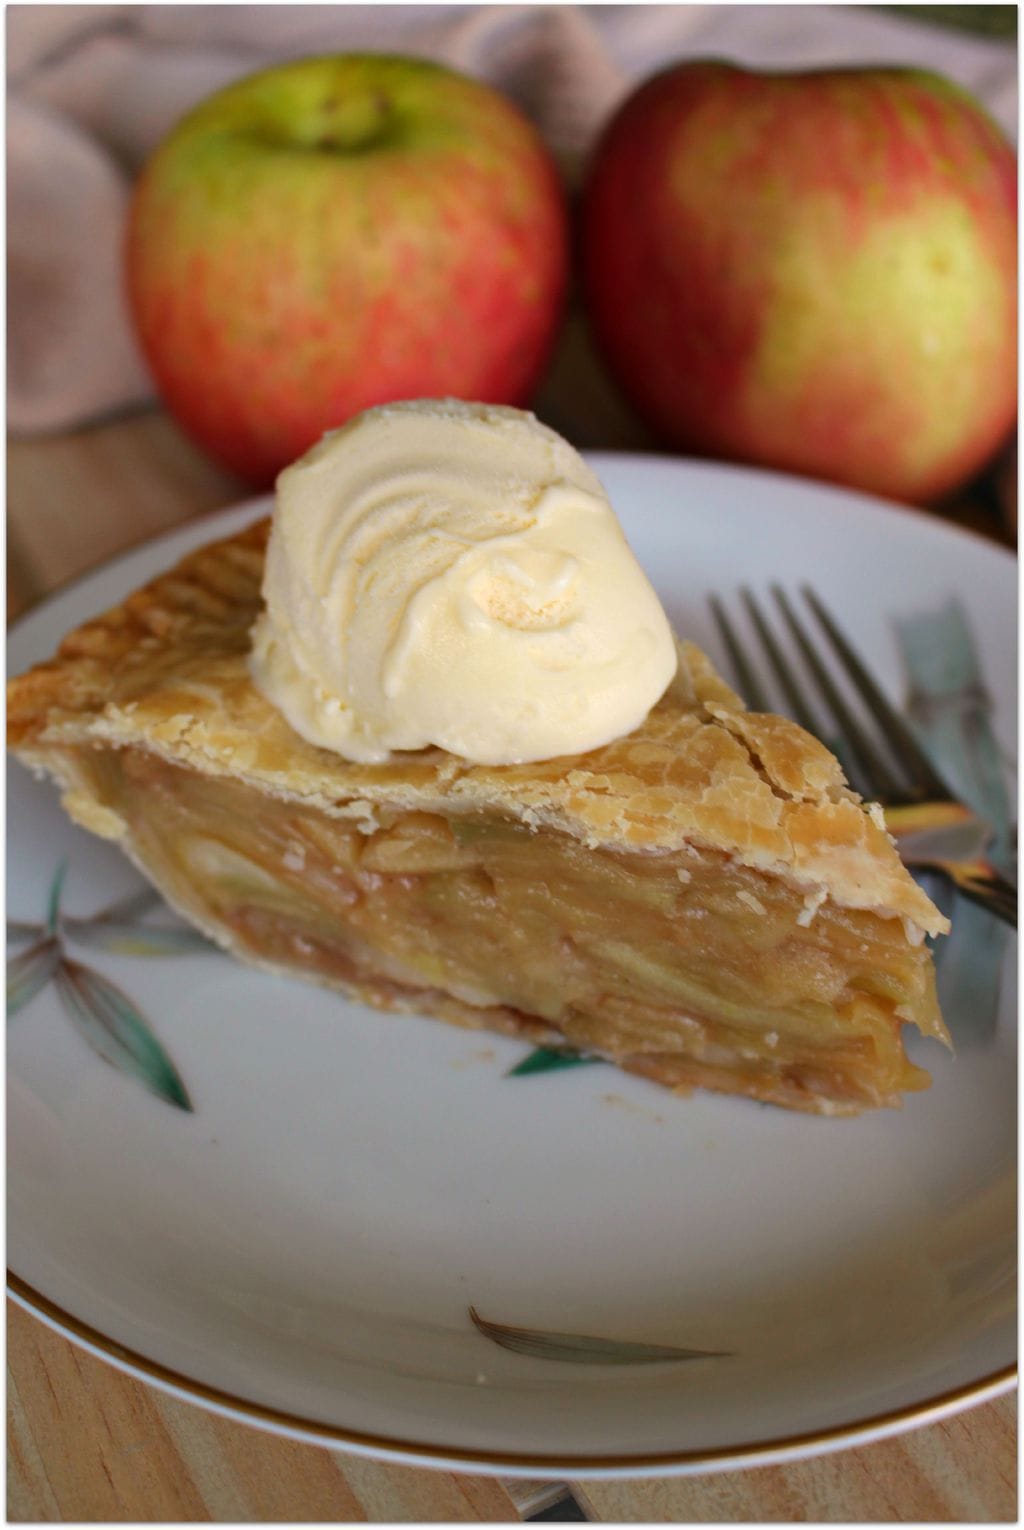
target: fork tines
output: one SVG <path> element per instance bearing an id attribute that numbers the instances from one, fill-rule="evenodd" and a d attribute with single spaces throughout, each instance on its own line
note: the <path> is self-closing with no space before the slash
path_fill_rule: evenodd
<path id="1" fill-rule="evenodd" d="M 906 722 L 889 703 L 835 621 L 812 590 L 804 585 L 801 591 L 822 630 L 846 685 L 876 726 L 878 742 L 852 709 L 784 591 L 776 584 L 771 589 L 783 621 L 813 681 L 816 706 L 749 589 L 741 590 L 743 604 L 794 719 L 834 750 L 853 785 L 866 797 L 881 804 L 905 862 L 942 873 L 967 897 L 1015 927 L 1017 890 L 984 856 L 984 847 L 991 835 L 990 827 L 951 791 L 923 751 Z M 768 696 L 719 598 L 711 596 L 711 609 L 746 701 L 758 711 L 772 710 Z M 956 849 L 936 835 L 949 820 L 958 822 L 961 836 Z M 824 703 L 836 728 L 823 727 L 816 710 Z"/>
<path id="2" fill-rule="evenodd" d="M 749 588 L 741 590 L 741 598 L 794 719 L 821 740 L 840 736 L 834 745 L 855 784 L 867 796 L 892 806 L 921 801 L 955 801 L 953 793 L 926 757 L 903 718 L 891 706 L 833 618 L 812 590 L 804 585 L 800 590 L 822 629 L 843 675 L 864 709 L 875 720 L 885 741 L 885 749 L 878 746 L 849 704 L 784 590 L 775 584 L 770 588 L 785 624 L 813 680 L 819 700 L 830 711 L 835 727 L 826 727 L 809 699 L 806 682 L 802 683 Z M 718 597 L 710 597 L 713 614 L 746 700 L 757 710 L 771 710 L 767 694 L 746 657 L 734 627 Z"/>

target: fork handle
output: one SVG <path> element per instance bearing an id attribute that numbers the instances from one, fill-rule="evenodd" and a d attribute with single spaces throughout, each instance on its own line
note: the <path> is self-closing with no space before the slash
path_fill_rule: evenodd
<path id="1" fill-rule="evenodd" d="M 948 877 L 962 895 L 984 908 L 1015 929 L 1018 927 L 1017 904 L 1017 890 L 1009 881 L 987 865 L 944 862 L 935 864 L 935 868 Z"/>

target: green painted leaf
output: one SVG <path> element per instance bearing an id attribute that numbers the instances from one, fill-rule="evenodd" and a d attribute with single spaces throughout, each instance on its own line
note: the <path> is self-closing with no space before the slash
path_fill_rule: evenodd
<path id="1" fill-rule="evenodd" d="M 150 957 L 198 954 L 217 950 L 216 946 L 197 931 L 186 926 L 166 926 L 135 924 L 104 918 L 95 920 L 66 919 L 63 924 L 66 935 L 80 943 L 117 954 Z"/>
<path id="2" fill-rule="evenodd" d="M 61 956 L 60 944 L 55 937 L 49 936 L 26 951 L 21 953 L 8 963 L 6 985 L 7 1014 L 10 1018 L 21 1009 L 55 976 Z"/>
<path id="3" fill-rule="evenodd" d="M 181 1109 L 191 1111 L 193 1107 L 185 1086 L 173 1063 L 143 1015 L 123 991 L 101 975 L 78 963 L 64 959 L 56 969 L 57 989 L 68 1013 L 89 1045 L 107 1062 L 120 1071 L 133 1075 L 159 1097 Z"/>
<path id="4" fill-rule="evenodd" d="M 59 918 L 59 908 L 61 892 L 68 867 L 67 859 L 61 861 L 57 868 L 49 890 L 46 926 L 47 933 L 51 935 L 56 934 Z"/>
<path id="5" fill-rule="evenodd" d="M 13 943 L 28 940 L 38 940 L 44 933 L 43 925 L 14 920 L 6 920 L 6 933 L 8 942 Z"/>
<path id="6" fill-rule="evenodd" d="M 622 1365 L 673 1362 L 712 1358 L 727 1358 L 730 1352 L 691 1349 L 652 1343 L 619 1340 L 591 1335 L 527 1329 L 491 1322 L 482 1318 L 475 1308 L 470 1305 L 468 1313 L 478 1330 L 497 1344 L 513 1352 L 547 1360 L 583 1364 Z"/>
<path id="7" fill-rule="evenodd" d="M 506 1073 L 505 1077 L 515 1077 L 563 1069 L 580 1065 L 601 1062 L 600 1058 L 569 1051 L 562 1051 L 545 1048 L 537 1048 L 518 1064 Z"/>

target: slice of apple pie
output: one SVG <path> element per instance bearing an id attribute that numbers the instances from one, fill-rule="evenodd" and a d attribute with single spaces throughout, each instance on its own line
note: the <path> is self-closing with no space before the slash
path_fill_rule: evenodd
<path id="1" fill-rule="evenodd" d="M 700 1086 L 827 1115 L 892 1104 L 928 1079 L 904 1054 L 903 1025 L 945 1041 L 925 934 L 943 932 L 948 924 L 901 865 L 879 813 L 850 792 L 831 753 L 787 719 L 748 712 L 695 646 L 681 644 L 678 674 L 661 701 L 633 734 L 586 754 L 527 765 L 478 766 L 436 749 L 394 755 L 384 764 L 355 764 L 300 739 L 248 678 L 249 631 L 258 612 L 267 522 L 201 550 L 114 609 L 67 636 L 55 658 L 10 683 L 9 738 L 19 758 L 55 777 L 73 818 L 118 843 L 181 913 L 237 955 L 271 969 L 310 978 L 382 1007 L 414 1010 L 605 1058 L 677 1090 Z"/>

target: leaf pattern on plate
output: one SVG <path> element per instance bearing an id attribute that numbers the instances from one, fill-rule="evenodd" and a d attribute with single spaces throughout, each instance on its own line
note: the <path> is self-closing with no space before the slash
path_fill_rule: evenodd
<path id="1" fill-rule="evenodd" d="M 7 1015 L 11 1017 L 27 1004 L 54 977 L 61 958 L 60 942 L 54 936 L 48 936 L 10 961 L 7 968 L 6 989 Z"/>
<path id="2" fill-rule="evenodd" d="M 732 1352 L 683 1348 L 661 1344 L 619 1340 L 592 1335 L 528 1329 L 487 1321 L 471 1305 L 468 1310 L 471 1319 L 479 1331 L 498 1345 L 513 1352 L 552 1361 L 588 1364 L 623 1365 L 687 1361 L 715 1358 L 728 1358 Z"/>
<path id="3" fill-rule="evenodd" d="M 506 1077 L 517 1077 L 574 1067 L 580 1065 L 600 1063 L 603 1059 L 583 1054 L 540 1047 L 531 1052 L 519 1063 L 505 1074 Z"/>
<path id="4" fill-rule="evenodd" d="M 66 859 L 60 862 L 55 872 L 49 891 L 47 904 L 46 927 L 47 934 L 57 935 L 60 918 L 60 898 L 68 867 L 68 863 Z"/>
<path id="5" fill-rule="evenodd" d="M 60 905 L 68 864 L 65 859 L 57 867 L 48 892 L 45 926 L 36 926 L 24 921 L 8 922 L 9 940 L 35 939 L 35 944 L 9 961 L 7 977 L 8 1015 L 16 1014 L 52 980 L 65 1010 L 92 1049 L 111 1066 L 140 1080 L 154 1095 L 189 1113 L 194 1107 L 178 1071 L 141 1010 L 122 989 L 96 971 L 67 957 L 64 942 L 68 939 L 118 954 L 148 956 L 187 954 L 217 949 L 198 932 L 183 926 L 157 926 L 135 923 L 138 917 L 160 903 L 159 894 L 150 886 L 126 895 L 88 919 L 63 918 Z"/>
<path id="6" fill-rule="evenodd" d="M 105 918 L 94 920 L 64 920 L 64 929 L 67 936 L 82 944 L 116 954 L 147 957 L 200 954 L 217 948 L 196 930 L 186 927 L 142 925 Z"/>
<path id="7" fill-rule="evenodd" d="M 83 965 L 65 958 L 56 970 L 56 988 L 66 1010 L 94 1051 L 113 1067 L 136 1076 L 157 1096 L 186 1111 L 192 1111 L 193 1107 L 185 1086 L 171 1060 L 145 1018 L 124 992 L 107 979 Z"/>

